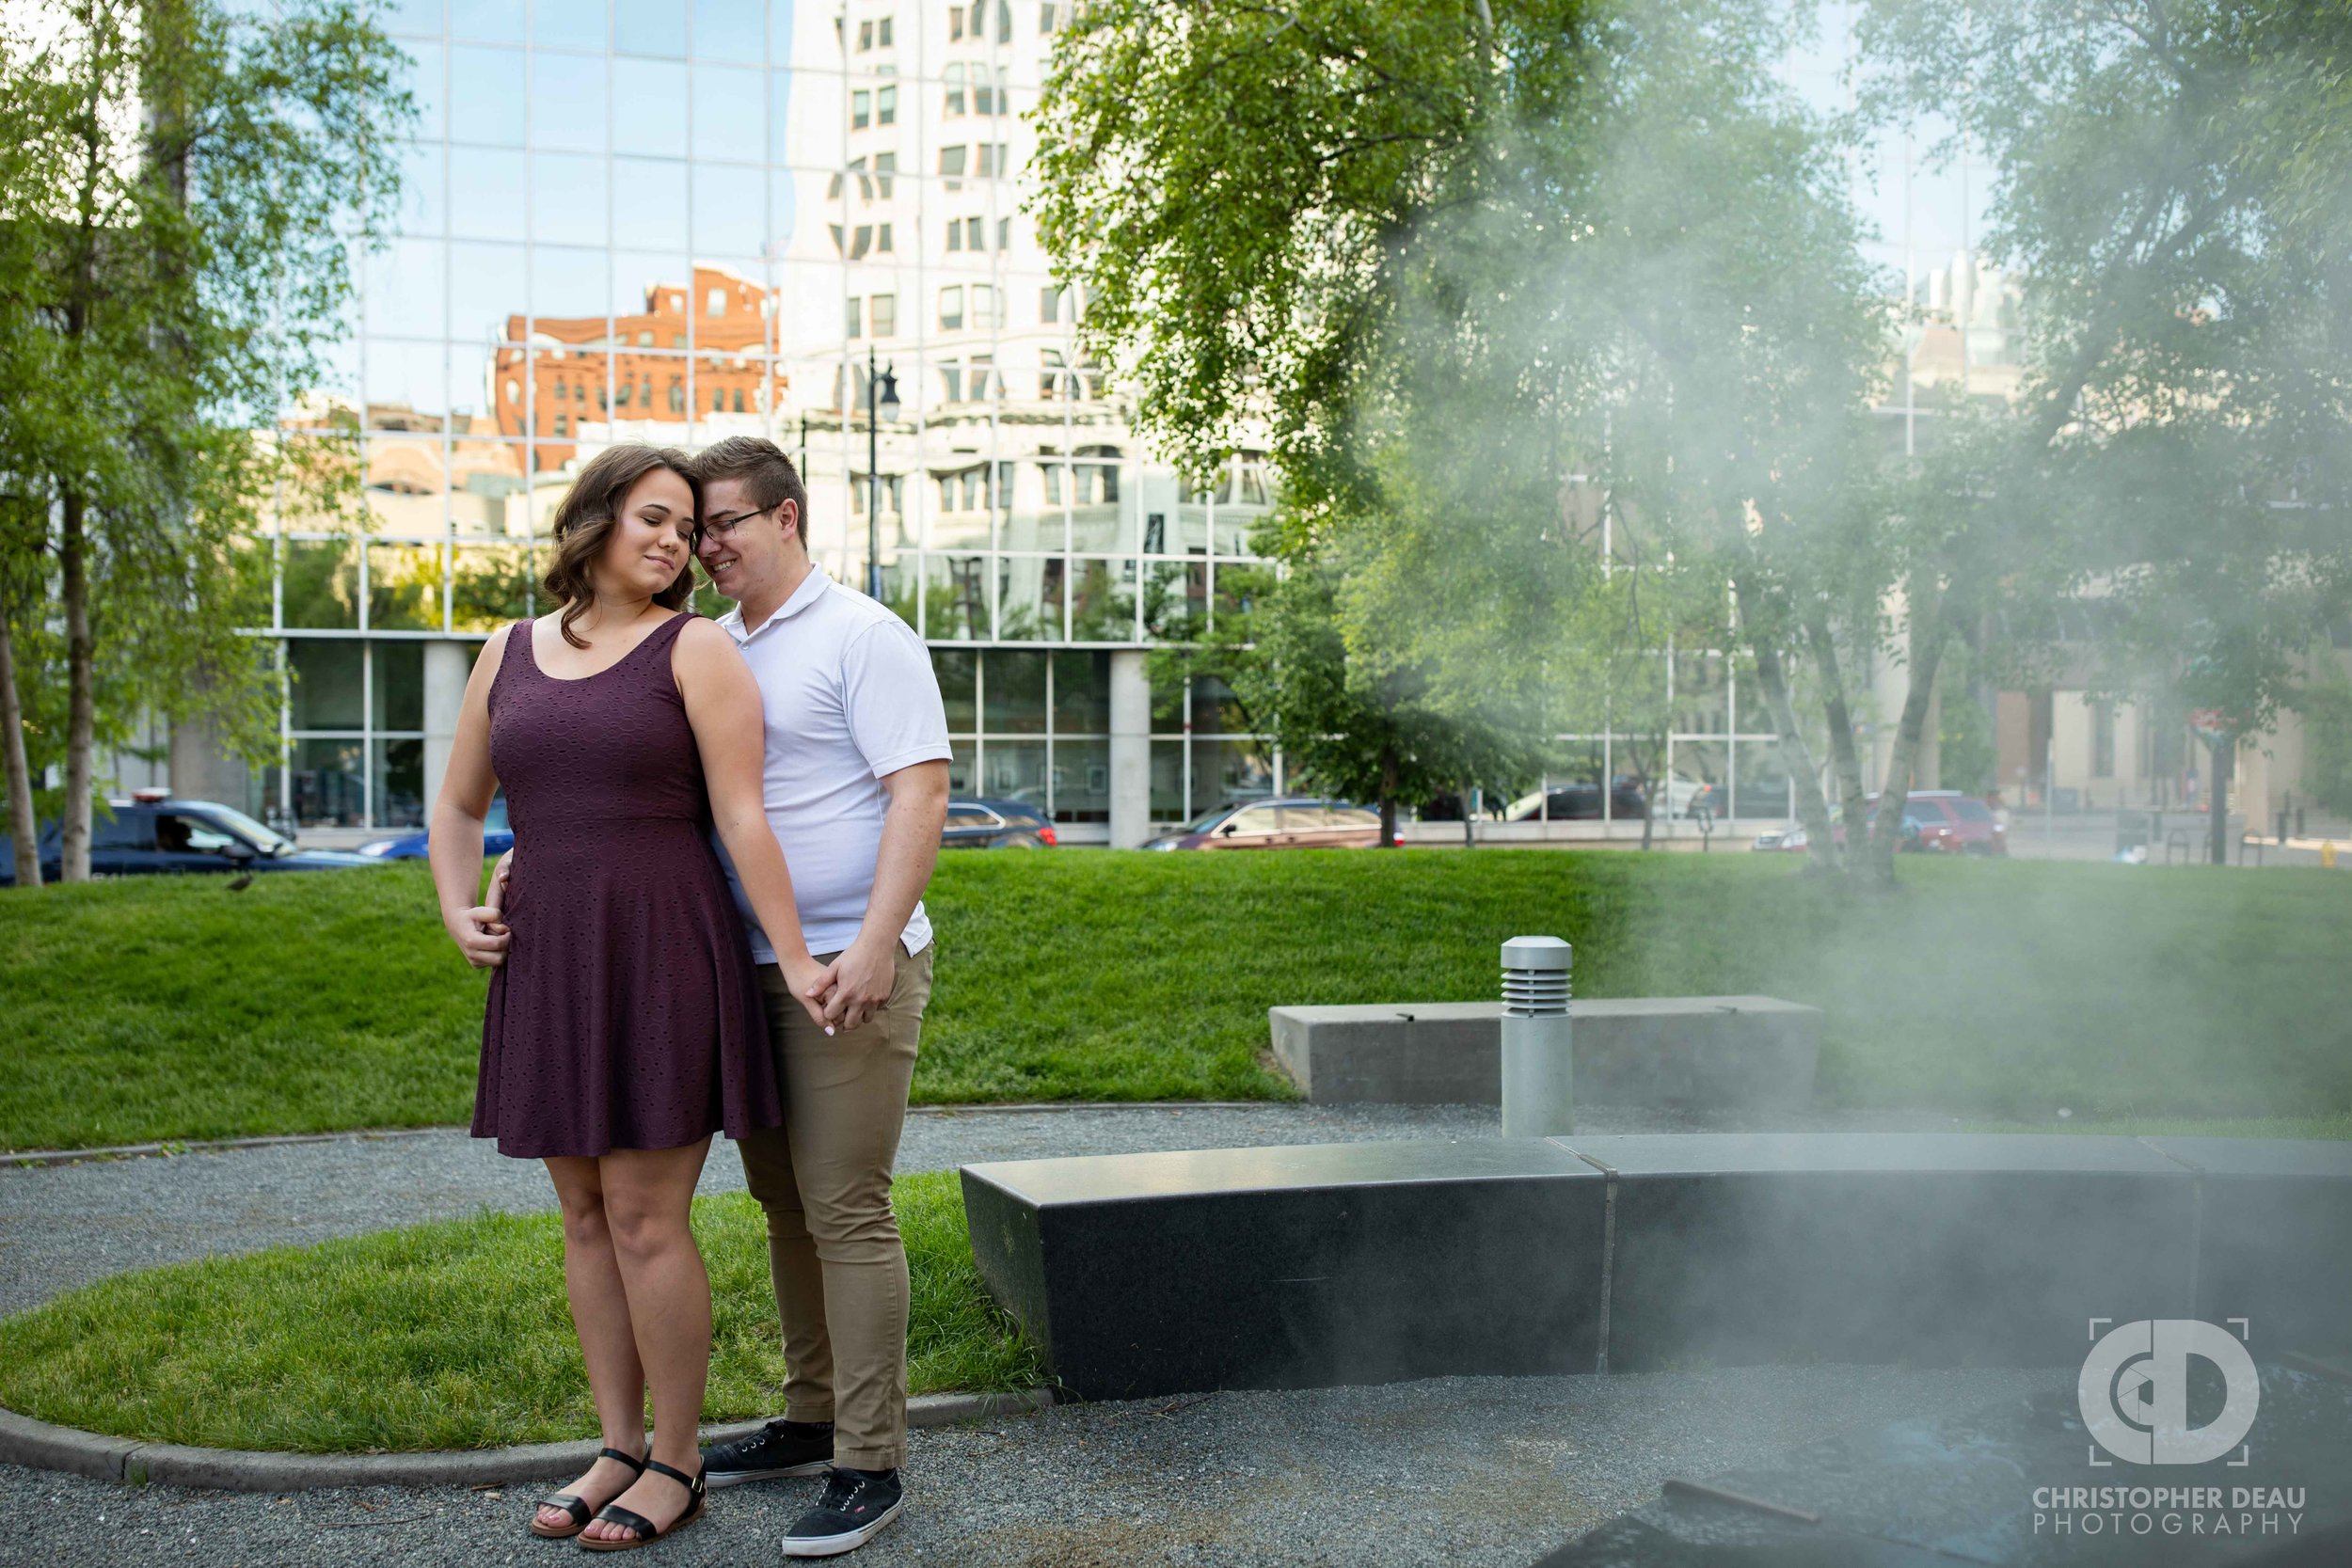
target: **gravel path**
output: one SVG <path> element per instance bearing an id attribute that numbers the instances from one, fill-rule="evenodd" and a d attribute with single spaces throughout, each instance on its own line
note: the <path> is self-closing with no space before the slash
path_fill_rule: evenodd
<path id="1" fill-rule="evenodd" d="M 1919 1414 L 1967 1410 L 2040 1388 L 2060 1373 L 1820 1367 L 1541 1379 L 1452 1379 L 1373 1388 L 1245 1393 L 1058 1409 L 1043 1415 L 912 1434 L 910 1513 L 856 1560 L 863 1565 L 1409 1564 L 1522 1565 L 1606 1518 L 1656 1498 L 1661 1480 L 1759 1463 L 1788 1446 Z M 104 1275 L 182 1259 L 354 1233 L 492 1208 L 520 1212 L 550 1207 L 545 1175 L 453 1130 L 0 1171 L 0 1313 Z M 0 1465 L 0 1567 L 171 1563 L 319 1565 L 575 1562 L 575 1547 L 528 1538 L 524 1493 L 382 1489 L 261 1497 L 116 1485 Z M 1372 1139 L 1493 1136 L 1494 1112 L 1479 1108 L 1269 1105 L 927 1112 L 910 1118 L 900 1167 L 911 1172 L 989 1159 Z M 663 1564 L 775 1561 L 775 1539 L 818 1488 L 799 1480 L 720 1494 L 708 1519 L 660 1550 Z M 1693 1130 L 1741 1125 L 1588 1107 L 1579 1122 L 1593 1132 Z M 1774 1121 L 1781 1128 L 1929 1130 L 1948 1117 L 1817 1115 Z M 722 1150 L 705 1174 L 706 1192 L 740 1186 L 739 1164 Z"/>
<path id="2" fill-rule="evenodd" d="M 1221 1394 L 1191 1400 L 1066 1407 L 1037 1417 L 913 1434 L 908 1513 L 854 1560 L 860 1567 L 949 1562 L 956 1568 L 1266 1564 L 1423 1565 L 1518 1568 L 1614 1514 L 1655 1499 L 1662 1480 L 1762 1463 L 1795 1443 L 2031 1394 L 2069 1373 L 1784 1368 L 1607 1377 L 1441 1380 L 1373 1388 Z M 155 1563 L 290 1565 L 570 1563 L 576 1548 L 526 1536 L 529 1492 L 334 1491 L 277 1497 L 124 1487 L 0 1466 L 0 1563 L 137 1568 Z M 819 1488 L 816 1481 L 787 1481 L 717 1494 L 709 1518 L 660 1549 L 661 1565 L 773 1563 L 776 1537 Z"/>
<path id="3" fill-rule="evenodd" d="M 282 1243 L 301 1243 L 491 1209 L 523 1212 L 553 1208 L 552 1191 L 538 1162 L 507 1160 L 459 1129 L 59 1165 L 0 1168 L 0 1314 L 21 1310 L 60 1291 L 123 1270 Z M 1476 1107 L 1327 1106 L 1271 1102 L 1237 1107 L 1084 1107 L 1062 1110 L 922 1111 L 909 1117 L 898 1165 L 903 1172 L 946 1169 L 975 1161 L 1390 1138 L 1450 1138 L 1496 1136 L 1496 1112 Z M 1581 1130 L 1598 1132 L 1698 1130 L 1696 1120 L 1656 1111 L 1589 1109 L 1579 1114 Z M 1840 1116 L 1775 1118 L 1775 1127 L 1926 1129 L 1950 1119 L 1893 1113 Z M 719 1147 L 706 1165 L 703 1192 L 740 1189 L 740 1164 L 729 1148 Z M 1709 1130 L 1736 1124 L 1709 1117 Z"/>

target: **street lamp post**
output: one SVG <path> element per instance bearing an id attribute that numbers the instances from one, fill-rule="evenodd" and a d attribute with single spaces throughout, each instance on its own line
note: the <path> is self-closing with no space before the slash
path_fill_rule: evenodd
<path id="1" fill-rule="evenodd" d="M 880 483 L 878 451 L 879 419 L 885 416 L 896 420 L 900 409 L 893 368 L 878 368 L 875 352 L 869 342 L 868 407 L 869 451 L 868 473 L 868 563 L 866 587 L 870 596 L 878 601 L 883 597 L 879 546 Z"/>

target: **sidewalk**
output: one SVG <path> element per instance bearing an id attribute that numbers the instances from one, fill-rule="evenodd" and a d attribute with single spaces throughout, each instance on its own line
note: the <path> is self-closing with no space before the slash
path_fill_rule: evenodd
<path id="1" fill-rule="evenodd" d="M 1244 1392 L 1088 1406 L 912 1434 L 910 1513 L 855 1560 L 862 1565 L 1444 1563 L 1518 1568 L 1599 1522 L 1654 1499 L 1667 1475 L 1699 1476 L 1765 1459 L 1790 1445 L 1931 1410 L 1963 1411 L 2040 1388 L 2055 1373 L 1782 1367 L 1635 1376 L 1446 1380 L 1371 1388 Z M 402 1225 L 491 1207 L 526 1212 L 550 1206 L 544 1175 L 452 1130 L 0 1171 L 0 1310 L 15 1310 L 101 1275 L 183 1258 Z M 139 1567 L 153 1563 L 349 1565 L 572 1562 L 577 1548 L 527 1536 L 527 1490 L 389 1489 L 252 1496 L 123 1486 L 0 1466 L 0 1562 Z M 1280 1105 L 930 1112 L 910 1117 L 902 1168 L 945 1168 L 974 1160 L 1143 1149 L 1493 1134 L 1492 1110 Z M 737 1489 L 715 1497 L 710 1518 L 660 1549 L 665 1565 L 772 1561 L 776 1538 L 819 1487 L 806 1479 Z M 1658 1115 L 1594 1109 L 1594 1125 L 1629 1132 L 1672 1125 Z M 1791 1117 L 1838 1126 L 1927 1127 L 1945 1117 Z M 709 1162 L 706 1191 L 739 1186 L 739 1165 L 723 1149 Z"/>

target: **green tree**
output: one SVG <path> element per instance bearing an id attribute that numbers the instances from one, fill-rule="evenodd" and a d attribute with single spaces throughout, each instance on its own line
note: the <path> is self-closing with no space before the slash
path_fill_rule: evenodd
<path id="1" fill-rule="evenodd" d="M 1332 600 L 1350 665 L 1409 678 L 1415 702 L 1485 728 L 1519 730 L 1562 708 L 1550 688 L 1607 668 L 1626 703 L 1640 687 L 1618 636 L 1628 607 L 1665 602 L 1600 569 L 1602 555 L 1642 538 L 1640 573 L 1683 569 L 1738 588 L 1737 635 L 1752 642 L 1819 855 L 1832 840 L 1780 657 L 1807 617 L 1861 606 L 1854 626 L 1874 629 L 1892 546 L 1850 498 L 1876 492 L 1866 423 L 1869 372 L 1885 357 L 1885 320 L 1860 259 L 1836 143 L 1777 86 L 1769 66 L 1787 40 L 1782 8 L 1733 0 L 1391 8 L 1332 1 L 1277 11 L 1233 3 L 1172 8 L 1116 1 L 1089 8 L 1062 48 L 1042 108 L 1041 228 L 1065 273 L 1087 287 L 1089 337 L 1139 382 L 1141 416 L 1165 444 L 1203 462 L 1263 421 L 1291 500 L 1276 548 L 1283 560 L 1345 563 Z M 1629 531 L 1604 546 L 1603 513 Z"/>
<path id="2" fill-rule="evenodd" d="M 1232 690 L 1252 731 L 1266 736 L 1280 749 L 1288 771 L 1333 796 L 1374 802 L 1381 814 L 1381 847 L 1394 847 L 1400 806 L 1446 792 L 1524 776 L 1538 766 L 1534 749 L 1518 733 L 1464 718 L 1431 702 L 1433 686 L 1423 673 L 1351 657 L 1336 608 L 1344 572 L 1331 563 L 1300 559 L 1279 575 L 1255 572 L 1232 595 L 1248 609 L 1221 612 L 1216 640 L 1182 640 L 1154 650 L 1152 682 L 1166 689 L 1187 677 L 1216 676 Z"/>
<path id="3" fill-rule="evenodd" d="M 1947 117 L 1998 169 L 1988 250 L 2025 281 L 2032 324 L 2023 394 L 2006 409 L 1983 413 L 1923 470 L 1912 497 L 1921 533 L 1928 670 L 1950 627 L 1988 610 L 2028 575 L 2102 604 L 2108 683 L 2167 692 L 2214 713 L 2212 858 L 2223 859 L 2228 772 L 2241 737 L 2258 732 L 2296 688 L 2300 657 L 2345 603 L 2352 556 L 2345 507 L 2352 482 L 2352 11 L 2283 0 L 2126 0 L 2088 9 L 2068 0 L 1991 0 L 1972 7 L 1966 25 L 1908 0 L 1872 0 L 1859 36 L 1883 75 L 1872 96 L 1886 115 Z M 1897 773 L 1906 778 L 1915 720 L 1907 704 Z"/>
<path id="4" fill-rule="evenodd" d="M 257 618 L 262 553 L 246 546 L 277 483 L 349 485 L 349 464 L 322 463 L 269 428 L 279 407 L 320 380 L 320 351 L 340 330 L 350 290 L 350 240 L 374 232 L 397 198 L 397 139 L 411 115 L 400 57 L 354 0 L 297 0 L 258 19 L 200 0 L 54 0 L 14 9 L 0 40 L 0 101 L 14 146 L 0 166 L 11 263 L 0 277 L 0 362 L 20 379 L 0 419 L 0 471 L 45 520 L 31 539 L 8 532 L 8 581 L 40 585 L 13 624 L 56 626 L 65 678 L 63 861 L 68 879 L 87 878 L 97 747 L 141 710 L 212 720 L 226 736 L 258 747 L 276 705 L 271 676 L 233 629 Z"/>

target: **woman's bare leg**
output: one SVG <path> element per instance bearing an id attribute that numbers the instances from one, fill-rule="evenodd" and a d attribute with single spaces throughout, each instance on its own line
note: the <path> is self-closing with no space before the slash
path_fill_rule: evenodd
<path id="1" fill-rule="evenodd" d="M 699 1433 L 711 1340 L 711 1308 L 707 1275 L 689 1225 L 691 1197 L 709 1145 L 707 1138 L 683 1148 L 660 1150 L 617 1150 L 597 1162 L 606 1217 L 636 1339 L 636 1354 L 651 1386 L 654 1414 L 652 1457 L 691 1476 L 698 1470 Z M 664 1528 L 689 1507 L 684 1488 L 666 1477 L 649 1473 L 616 1500 Z M 596 1539 L 621 1539 L 630 1533 L 625 1527 L 593 1524 L 588 1533 Z"/>
<path id="2" fill-rule="evenodd" d="M 564 1157 L 545 1161 L 556 1188 L 563 1217 L 566 1291 L 600 1425 L 602 1445 L 632 1455 L 644 1453 L 644 1375 L 633 1336 L 627 1296 L 613 1245 L 596 1159 Z M 601 1458 L 568 1491 L 595 1511 L 618 1497 L 637 1478 L 632 1469 Z M 569 1524 L 562 1510 L 541 1508 L 539 1520 L 552 1528 Z"/>

